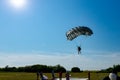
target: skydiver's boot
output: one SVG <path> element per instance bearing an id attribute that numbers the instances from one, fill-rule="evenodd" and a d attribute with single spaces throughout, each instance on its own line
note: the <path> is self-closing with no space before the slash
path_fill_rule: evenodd
<path id="1" fill-rule="evenodd" d="M 78 54 L 81 54 L 81 51 L 78 51 Z"/>
<path id="2" fill-rule="evenodd" d="M 79 50 L 78 53 L 79 54 L 80 54 Z"/>

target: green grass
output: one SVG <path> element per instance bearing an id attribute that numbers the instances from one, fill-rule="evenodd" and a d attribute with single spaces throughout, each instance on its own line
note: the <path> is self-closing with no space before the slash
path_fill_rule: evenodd
<path id="1" fill-rule="evenodd" d="M 36 73 L 31 73 L 17 72 L 0 72 L 0 80 L 36 80 L 37 76 L 36 77 Z M 104 77 L 108 75 L 108 73 L 93 73 L 95 72 L 91 73 L 91 80 L 102 80 Z M 71 77 L 82 78 L 87 78 L 88 77 L 87 74 L 89 73 L 85 72 L 81 72 L 83 73 L 70 73 L 71 75 Z M 50 79 L 52 78 L 51 73 L 42 73 L 45 74 L 47 77 L 48 75 L 49 80 Z M 55 76 L 58 77 L 58 73 L 55 73 Z M 65 77 L 65 73 L 63 73 L 63 77 Z M 120 73 L 119 74 L 120 76 Z"/>
<path id="2" fill-rule="evenodd" d="M 36 74 L 34 73 L 27 73 L 13 72 L 0 72 L 0 80 L 36 80 Z"/>

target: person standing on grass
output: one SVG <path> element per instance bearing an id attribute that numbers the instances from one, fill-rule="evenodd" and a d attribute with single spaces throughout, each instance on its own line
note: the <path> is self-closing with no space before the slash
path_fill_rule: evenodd
<path id="1" fill-rule="evenodd" d="M 35 73 L 37 74 L 37 80 L 39 80 L 39 72 Z"/>
<path id="2" fill-rule="evenodd" d="M 60 71 L 59 74 L 59 80 L 62 80 L 62 71 Z"/>
<path id="3" fill-rule="evenodd" d="M 88 80 L 90 80 L 90 72 L 88 72 Z"/>
<path id="4" fill-rule="evenodd" d="M 54 70 L 52 70 L 52 80 L 55 80 L 55 77 Z"/>
<path id="5" fill-rule="evenodd" d="M 66 72 L 65 76 L 66 78 L 66 80 L 70 80 L 70 76 L 69 72 Z"/>
<path id="6" fill-rule="evenodd" d="M 39 74 L 41 78 L 41 80 L 48 80 L 48 77 L 42 74 L 44 73 L 40 72 Z"/>
<path id="7" fill-rule="evenodd" d="M 41 72 L 39 73 L 41 80 L 43 80 L 43 73 Z"/>

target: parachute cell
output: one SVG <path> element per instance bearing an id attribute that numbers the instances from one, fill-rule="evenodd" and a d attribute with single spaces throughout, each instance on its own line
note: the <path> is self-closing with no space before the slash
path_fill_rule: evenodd
<path id="1" fill-rule="evenodd" d="M 83 26 L 79 26 L 74 28 L 73 28 L 69 30 L 66 34 L 67 40 L 71 40 L 70 41 L 81 35 L 91 36 L 93 33 L 91 29 L 87 27 Z"/>

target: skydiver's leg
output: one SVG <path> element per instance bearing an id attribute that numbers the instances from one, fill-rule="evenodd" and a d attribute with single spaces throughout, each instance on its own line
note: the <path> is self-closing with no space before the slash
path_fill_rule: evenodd
<path id="1" fill-rule="evenodd" d="M 80 52 L 82 51 L 78 51 L 78 54 L 82 53 Z"/>
<path id="2" fill-rule="evenodd" d="M 79 45 L 78 47 L 78 54 L 82 53 L 81 52 L 81 49 Z"/>

